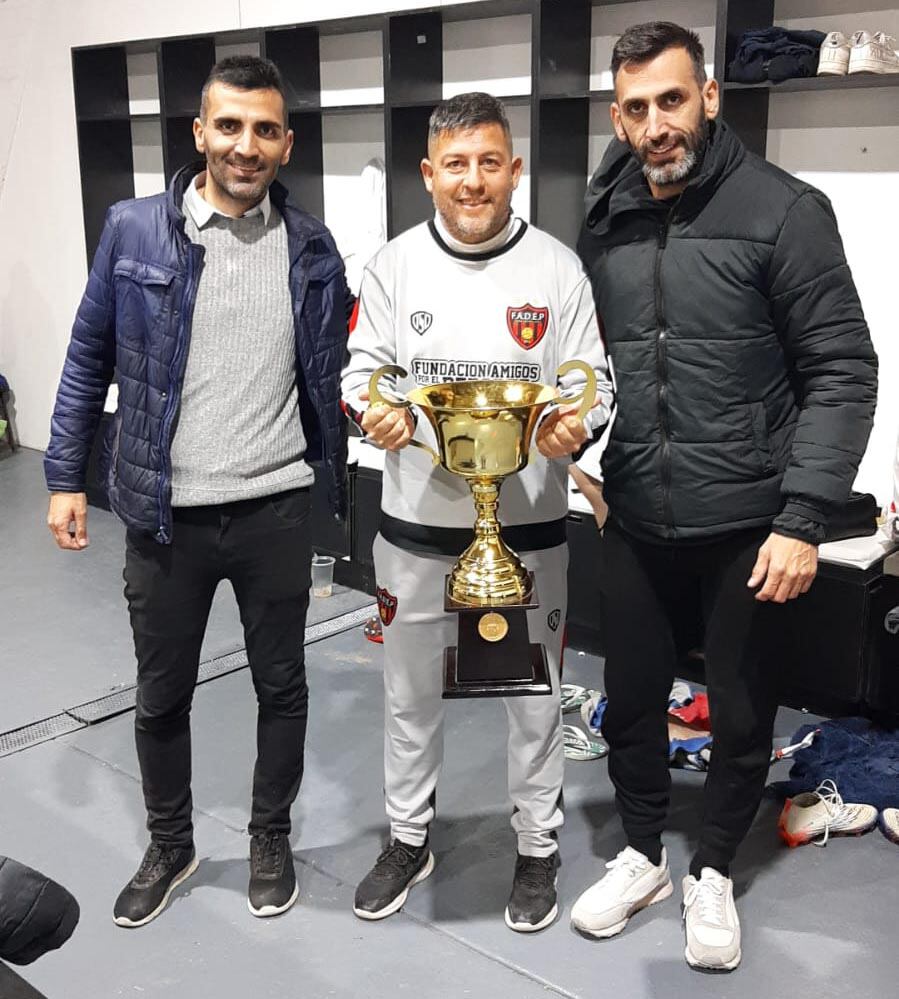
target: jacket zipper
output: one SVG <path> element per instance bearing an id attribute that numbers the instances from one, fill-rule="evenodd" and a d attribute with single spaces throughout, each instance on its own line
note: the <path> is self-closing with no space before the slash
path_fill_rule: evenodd
<path id="1" fill-rule="evenodd" d="M 187 275 L 181 300 L 176 349 L 169 371 L 169 388 L 166 408 L 163 415 L 160 437 L 160 458 L 162 467 L 159 478 L 157 498 L 161 522 L 157 536 L 165 544 L 171 540 L 171 460 L 170 456 L 174 418 L 180 405 L 180 397 L 192 318 L 193 308 L 195 303 L 198 280 L 204 254 L 202 247 L 191 244 L 187 248 Z"/>
<path id="2" fill-rule="evenodd" d="M 656 343 L 655 347 L 658 385 L 658 413 L 661 441 L 661 473 L 664 526 L 667 536 L 673 539 L 675 535 L 673 511 L 671 501 L 671 475 L 670 430 L 668 407 L 667 333 L 661 284 L 661 270 L 662 256 L 667 244 L 668 229 L 674 212 L 673 207 L 668 213 L 663 224 L 659 227 L 659 236 L 654 269 L 654 296 L 657 326 Z"/>

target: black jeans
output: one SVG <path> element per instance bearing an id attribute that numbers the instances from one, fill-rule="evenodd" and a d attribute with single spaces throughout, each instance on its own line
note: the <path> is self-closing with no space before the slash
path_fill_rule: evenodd
<path id="1" fill-rule="evenodd" d="M 198 672 L 200 652 L 214 593 L 221 579 L 230 580 L 237 599 L 258 706 L 256 767 L 254 774 L 250 833 L 290 831 L 290 810 L 302 779 L 308 699 L 304 657 L 304 636 L 311 574 L 310 493 L 306 488 L 242 502 L 174 510 L 173 541 L 167 547 L 129 530 L 127 537 L 124 578 L 137 659 L 136 742 L 151 838 L 157 842 L 182 846 L 192 842 L 190 709 Z"/>
<path id="2" fill-rule="evenodd" d="M 777 629 L 786 627 L 784 606 L 756 601 L 746 583 L 768 529 L 746 531 L 709 543 L 681 545 L 643 543 L 610 524 L 604 533 L 601 620 L 606 651 L 605 682 L 608 701 L 602 728 L 610 747 L 609 770 L 616 792 L 616 803 L 630 846 L 651 857 L 659 852 L 669 801 L 667 702 L 677 661 L 675 637 L 687 607 L 703 616 L 705 664 L 713 741 L 710 765 L 705 784 L 702 829 L 691 872 L 707 866 L 726 872 L 759 807 L 768 770 L 777 697 Z"/>

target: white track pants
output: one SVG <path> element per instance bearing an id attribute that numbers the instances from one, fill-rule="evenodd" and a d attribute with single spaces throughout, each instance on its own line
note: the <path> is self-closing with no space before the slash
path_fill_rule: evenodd
<path id="1" fill-rule="evenodd" d="M 394 546 L 377 535 L 373 549 L 377 585 L 396 598 L 395 617 L 383 630 L 385 698 L 385 778 L 386 810 L 391 823 L 391 836 L 413 845 L 423 845 L 434 813 L 433 799 L 443 758 L 443 648 L 457 644 L 457 616 L 443 612 L 445 578 L 455 560 L 449 557 L 411 552 Z M 545 645 L 553 693 L 504 698 L 508 721 L 508 789 L 515 810 L 512 819 L 521 855 L 548 856 L 558 848 L 552 833 L 562 825 L 561 796 L 564 763 L 559 683 L 563 632 L 567 609 L 567 545 L 520 555 L 528 568 L 534 572 L 540 606 L 527 614 L 531 642 Z"/>

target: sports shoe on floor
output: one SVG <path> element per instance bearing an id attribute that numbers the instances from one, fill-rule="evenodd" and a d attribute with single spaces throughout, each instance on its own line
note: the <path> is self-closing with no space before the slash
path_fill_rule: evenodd
<path id="1" fill-rule="evenodd" d="M 846 75 L 849 67 L 850 53 L 850 41 L 842 32 L 832 31 L 826 37 L 820 48 L 817 75 Z"/>
<path id="2" fill-rule="evenodd" d="M 555 919 L 558 913 L 556 886 L 557 880 L 556 873 L 560 862 L 559 853 L 555 852 L 546 858 L 517 855 L 512 891 L 505 912 L 505 924 L 517 932 L 536 932 L 550 925 Z"/>
<path id="3" fill-rule="evenodd" d="M 683 912 L 686 940 L 685 957 L 691 967 L 723 971 L 730 971 L 737 967 L 741 959 L 741 939 L 740 926 L 733 896 L 733 881 L 712 868 L 703 867 L 699 881 L 691 875 L 683 879 Z"/>
<path id="4" fill-rule="evenodd" d="M 813 841 L 816 845 L 825 846 L 830 835 L 860 835 L 872 829 L 877 821 L 877 809 L 870 805 L 844 803 L 833 781 L 828 779 L 822 782 L 815 792 L 803 792 L 786 801 L 778 822 L 778 831 L 782 839 L 792 848 Z"/>
<path id="5" fill-rule="evenodd" d="M 357 887 L 353 910 L 358 917 L 369 920 L 382 919 L 394 913 L 404 905 L 411 887 L 427 878 L 434 870 L 434 858 L 427 841 L 419 848 L 395 839 L 380 855 L 373 867 Z"/>
<path id="6" fill-rule="evenodd" d="M 886 838 L 899 845 L 899 808 L 885 808 L 880 815 L 878 821 L 881 830 Z"/>
<path id="7" fill-rule="evenodd" d="M 365 638 L 370 641 L 379 644 L 383 644 L 382 624 L 379 615 L 374 615 L 366 621 L 363 627 L 363 633 Z"/>
<path id="8" fill-rule="evenodd" d="M 606 864 L 609 873 L 581 894 L 572 908 L 571 921 L 573 926 L 584 933 L 600 938 L 610 937 L 620 932 L 634 913 L 647 906 L 663 900 L 671 895 L 673 889 L 665 849 L 662 850 L 661 861 L 658 866 L 652 865 L 647 857 L 630 847 L 626 847 L 611 861 Z"/>
<path id="9" fill-rule="evenodd" d="M 280 914 L 291 908 L 298 898 L 298 890 L 292 853 L 287 835 L 280 832 L 268 832 L 250 837 L 250 876 L 248 890 L 248 909 L 256 917 L 267 917 Z"/>
<path id="10" fill-rule="evenodd" d="M 136 928 L 147 924 L 161 913 L 167 904 L 174 889 L 188 878 L 199 866 L 193 846 L 187 847 L 168 846 L 151 842 L 135 875 L 120 893 L 115 903 L 113 917 L 116 925 L 129 928 Z"/>
<path id="11" fill-rule="evenodd" d="M 896 40 L 882 31 L 872 34 L 866 31 L 857 31 L 851 38 L 848 74 L 871 72 L 881 74 L 899 73 L 899 55 L 896 51 Z"/>

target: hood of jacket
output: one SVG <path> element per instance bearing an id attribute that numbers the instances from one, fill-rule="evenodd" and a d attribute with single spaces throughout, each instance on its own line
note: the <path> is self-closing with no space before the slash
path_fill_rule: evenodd
<path id="1" fill-rule="evenodd" d="M 585 198 L 585 229 L 595 236 L 603 236 L 613 228 L 617 220 L 629 212 L 661 210 L 671 202 L 654 197 L 643 174 L 641 165 L 629 146 L 615 138 L 610 144 L 589 183 Z M 709 122 L 709 136 L 702 160 L 688 182 L 679 200 L 679 214 L 684 218 L 702 205 L 720 185 L 723 180 L 739 166 L 745 155 L 745 147 L 724 122 L 715 120 Z"/>

